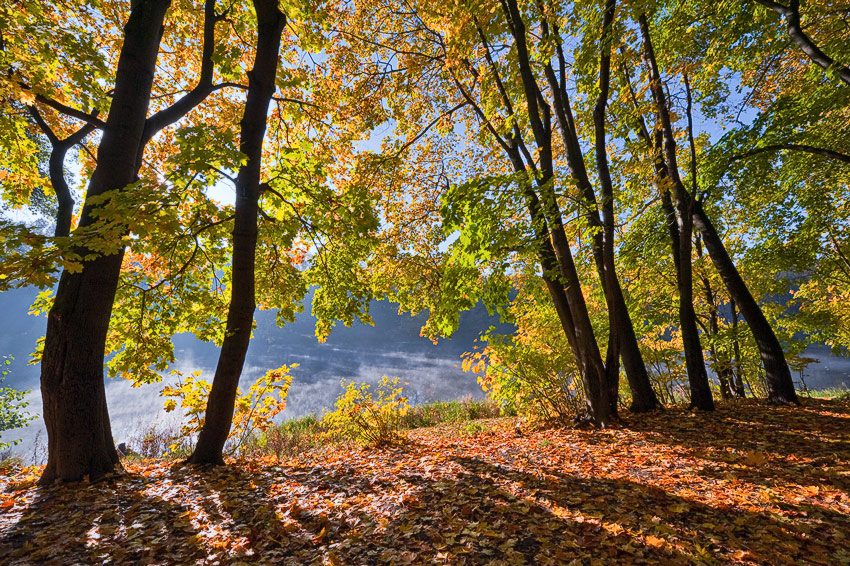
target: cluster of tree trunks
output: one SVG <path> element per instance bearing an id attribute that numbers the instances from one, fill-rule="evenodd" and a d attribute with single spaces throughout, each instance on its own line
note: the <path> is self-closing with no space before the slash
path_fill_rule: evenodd
<path id="1" fill-rule="evenodd" d="M 104 353 L 108 327 L 124 254 L 122 247 L 118 252 L 85 260 L 79 272 L 63 271 L 49 316 L 41 369 L 41 386 L 48 439 L 48 461 L 40 481 L 46 483 L 100 478 L 120 467 L 111 432 L 103 379 Z M 29 109 L 51 143 L 50 180 L 59 202 L 55 234 L 59 236 L 68 235 L 73 202 L 64 177 L 64 159 L 68 149 L 97 128 L 103 130 L 97 153 L 97 165 L 91 177 L 79 228 L 91 227 L 98 219 L 90 199 L 110 191 L 123 192 L 137 180 L 145 146 L 159 131 L 180 119 L 218 88 L 237 85 L 212 83 L 216 23 L 225 17 L 215 13 L 215 0 L 204 1 L 203 46 L 198 84 L 173 104 L 147 117 L 165 15 L 171 0 L 138 0 L 131 9 L 118 62 L 110 112 L 104 123 L 93 114 L 74 115 L 89 122 L 68 138 L 60 140 L 42 120 L 36 108 Z M 241 151 L 250 158 L 240 170 L 237 182 L 237 214 L 234 230 L 234 285 L 223 353 L 217 372 L 205 428 L 193 461 L 222 463 L 221 450 L 230 428 L 238 380 L 250 336 L 254 309 L 253 276 L 260 160 L 269 102 L 274 92 L 282 30 L 286 21 L 275 0 L 256 0 L 255 7 L 258 17 L 258 46 L 254 68 L 249 75 L 249 90 L 242 124 Z M 83 257 L 88 251 L 80 246 L 75 250 Z"/>

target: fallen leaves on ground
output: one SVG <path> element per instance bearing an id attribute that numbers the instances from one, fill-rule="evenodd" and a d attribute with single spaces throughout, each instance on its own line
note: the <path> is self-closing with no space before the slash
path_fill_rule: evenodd
<path id="1" fill-rule="evenodd" d="M 808 399 L 803 407 L 766 407 L 751 401 L 724 404 L 714 413 L 691 413 L 675 408 L 653 415 L 625 415 L 620 427 L 606 431 L 559 429 L 520 433 L 511 419 L 484 420 L 481 432 L 470 436 L 461 426 L 409 431 L 405 447 L 369 450 L 334 448 L 284 461 L 273 458 L 234 462 L 225 468 L 198 469 L 155 460 L 125 466 L 128 473 L 111 482 L 39 488 L 26 476 L 0 478 L 0 564 L 245 564 L 328 565 L 488 564 L 492 565 L 715 564 L 850 564 L 850 404 Z"/>

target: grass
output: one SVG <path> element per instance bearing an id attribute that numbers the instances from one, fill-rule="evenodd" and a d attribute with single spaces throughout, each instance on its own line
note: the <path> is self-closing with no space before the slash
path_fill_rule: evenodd
<path id="1" fill-rule="evenodd" d="M 825 399 L 844 400 L 850 400 L 850 391 L 846 386 L 842 385 L 843 386 L 815 390 L 811 390 L 801 393 L 802 396 Z"/>
<path id="2" fill-rule="evenodd" d="M 306 451 L 324 446 L 322 434 L 327 428 L 314 413 L 303 417 L 287 420 L 257 436 L 246 445 L 245 452 L 252 456 L 273 455 L 281 458 L 296 456 Z M 479 419 L 499 417 L 499 406 L 490 401 L 467 399 L 447 401 L 438 401 L 410 407 L 406 414 L 401 418 L 400 429 L 407 430 L 445 425 L 464 425 L 468 429 L 477 431 L 477 425 L 469 422 Z"/>
<path id="3" fill-rule="evenodd" d="M 426 428 L 440 425 L 460 423 L 487 418 L 494 418 L 500 416 L 500 409 L 493 401 L 482 400 L 478 401 L 468 398 L 457 401 L 437 401 L 411 407 L 406 415 L 402 419 L 402 429 Z"/>

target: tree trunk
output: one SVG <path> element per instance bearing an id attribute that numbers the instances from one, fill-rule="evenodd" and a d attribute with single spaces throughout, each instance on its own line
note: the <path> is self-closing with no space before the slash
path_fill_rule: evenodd
<path id="1" fill-rule="evenodd" d="M 502 5 L 515 42 L 519 72 L 528 109 L 528 116 L 538 150 L 540 164 L 536 182 L 544 215 L 548 224 L 554 250 L 556 254 L 566 295 L 573 318 L 576 342 L 579 349 L 576 354 L 584 385 L 588 411 L 591 418 L 598 426 L 606 427 L 612 417 L 616 416 L 609 401 L 605 370 L 593 330 L 586 304 L 568 240 L 565 233 L 558 203 L 551 183 L 554 173 L 552 160 L 551 125 L 551 110 L 545 102 L 538 97 L 540 90 L 535 79 L 526 41 L 526 30 L 516 0 L 506 0 Z"/>
<path id="2" fill-rule="evenodd" d="M 740 347 L 738 337 L 738 313 L 735 301 L 731 298 L 730 305 L 732 318 L 733 340 L 733 362 L 734 388 L 736 395 L 741 398 L 746 398 L 743 379 L 743 374 L 740 361 Z"/>
<path id="3" fill-rule="evenodd" d="M 690 407 L 705 410 L 714 410 L 714 405 L 700 341 L 696 315 L 693 304 L 693 276 L 691 259 L 693 222 L 691 209 L 692 205 L 679 175 L 676 152 L 676 142 L 674 137 L 666 99 L 651 40 L 648 23 L 644 13 L 638 18 L 644 43 L 644 56 L 650 75 L 650 86 L 661 126 L 664 150 L 664 156 L 672 186 L 677 216 L 679 236 L 678 249 L 674 249 L 674 255 L 678 255 L 677 283 L 679 298 L 679 317 L 691 395 Z"/>
<path id="4" fill-rule="evenodd" d="M 255 260 L 258 228 L 257 223 L 262 147 L 266 129 L 268 108 L 274 92 L 282 32 L 286 23 L 285 15 L 278 9 L 277 0 L 254 0 L 258 29 L 257 49 L 253 68 L 249 75 L 249 87 L 241 127 L 240 150 L 248 159 L 239 170 L 236 181 L 236 198 L 233 240 L 231 297 L 226 325 L 226 331 L 206 409 L 204 424 L 199 434 L 197 446 L 187 462 L 195 464 L 224 464 L 223 450 L 231 428 L 238 385 L 250 340 L 255 308 Z"/>
<path id="5" fill-rule="evenodd" d="M 645 412 L 658 408 L 660 404 L 652 388 L 616 271 L 614 240 L 615 217 L 613 184 L 611 180 L 608 162 L 605 124 L 609 90 L 612 35 L 616 2 L 612 0 L 607 0 L 602 24 L 599 76 L 600 92 L 594 110 L 595 142 L 596 159 L 600 182 L 602 202 L 603 246 L 603 268 L 602 278 L 608 305 L 610 331 L 613 337 L 608 346 L 614 348 L 614 353 L 608 355 L 609 395 L 618 396 L 619 368 L 616 364 L 617 354 L 621 355 L 632 395 L 632 402 L 630 409 L 634 412 Z"/>
<path id="6" fill-rule="evenodd" d="M 747 322 L 758 346 L 768 385 L 768 402 L 778 404 L 799 404 L 790 372 L 780 343 L 763 313 L 731 259 L 719 234 L 702 207 L 702 203 L 694 199 L 693 214 L 694 224 L 700 232 L 708 252 L 730 295 Z"/>
<path id="7" fill-rule="evenodd" d="M 632 395 L 631 412 L 646 412 L 661 406 L 652 388 L 616 271 L 614 249 L 613 190 L 608 173 L 607 154 L 605 147 L 605 107 L 607 103 L 607 92 L 600 94 L 594 115 L 597 137 L 596 150 L 601 182 L 607 180 L 608 184 L 602 187 L 604 223 L 600 215 L 596 196 L 588 176 L 571 109 L 566 85 L 559 83 L 551 65 L 546 65 L 544 69 L 551 92 L 556 117 L 566 152 L 569 169 L 586 209 L 585 217 L 594 231 L 592 248 L 599 278 L 605 295 L 609 316 L 610 333 L 605 365 L 609 396 L 617 396 L 619 387 L 619 358 L 622 362 Z M 603 43 L 607 41 L 607 46 L 600 63 L 600 83 L 604 82 L 607 89 L 610 61 L 610 42 L 607 38 L 613 21 L 614 2 L 610 0 L 603 23 Z M 565 59 L 558 43 L 558 59 L 563 71 Z M 555 27 L 556 41 L 560 39 Z"/>
<path id="8" fill-rule="evenodd" d="M 84 261 L 80 272 L 62 272 L 54 303 L 49 314 L 41 371 L 41 386 L 48 439 L 48 462 L 40 480 L 43 485 L 57 480 L 70 481 L 100 478 L 120 465 L 112 437 L 105 397 L 103 367 L 106 336 L 123 258 L 123 250 Z M 97 166 L 91 177 L 87 198 L 113 190 L 121 191 L 136 178 L 135 162 L 145 122 L 165 14 L 171 0 L 139 0 L 133 7 L 126 25 L 124 41 L 118 63 L 112 104 L 98 151 Z M 80 222 L 81 227 L 92 226 L 97 220 L 93 215 L 94 207 L 86 203 Z M 78 249 L 85 256 L 88 250 Z"/>
<path id="9" fill-rule="evenodd" d="M 714 342 L 719 333 L 719 318 L 717 302 L 717 297 L 708 278 L 701 275 L 700 279 L 703 289 L 703 296 L 709 308 L 708 317 L 708 327 L 703 326 L 704 332 L 706 329 L 710 339 L 709 353 L 719 382 L 721 398 L 726 400 L 734 396 L 731 379 L 732 375 L 731 368 L 731 359 L 720 359 L 720 350 Z M 703 258 L 701 240 L 698 234 L 696 240 L 696 251 L 699 258 Z"/>

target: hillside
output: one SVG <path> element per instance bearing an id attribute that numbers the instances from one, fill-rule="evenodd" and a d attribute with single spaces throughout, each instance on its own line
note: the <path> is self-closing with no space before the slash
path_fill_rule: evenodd
<path id="1" fill-rule="evenodd" d="M 329 447 L 286 460 L 271 457 L 231 462 L 227 468 L 195 469 L 155 460 L 126 465 L 128 474 L 103 483 L 33 488 L 38 469 L 1 479 L 0 562 L 11 565 L 92 563 L 115 564 L 488 564 L 495 565 L 710 564 L 850 565 L 850 404 L 810 398 L 802 408 L 770 408 L 753 401 L 721 404 L 715 413 L 690 413 L 674 407 L 651 416 L 629 417 L 613 430 L 520 430 L 511 418 L 408 431 L 404 447 L 381 450 Z"/>

